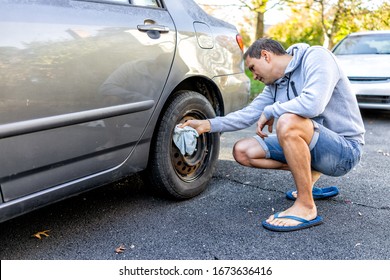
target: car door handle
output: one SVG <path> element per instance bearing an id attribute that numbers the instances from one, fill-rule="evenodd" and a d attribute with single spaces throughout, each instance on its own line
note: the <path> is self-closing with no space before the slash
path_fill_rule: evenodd
<path id="1" fill-rule="evenodd" d="M 137 25 L 137 29 L 140 31 L 146 32 L 149 31 L 156 31 L 162 33 L 166 33 L 170 31 L 169 27 L 161 25 L 151 24 L 145 24 L 143 25 Z"/>

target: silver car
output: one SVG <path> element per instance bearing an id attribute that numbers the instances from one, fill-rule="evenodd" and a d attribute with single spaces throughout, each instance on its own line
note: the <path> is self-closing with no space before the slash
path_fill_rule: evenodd
<path id="1" fill-rule="evenodd" d="M 358 103 L 360 108 L 373 109 L 390 109 L 390 31 L 368 31 L 364 32 L 353 33 L 347 36 L 334 47 L 333 52 L 336 55 L 350 80 L 357 97 Z"/>
<path id="2" fill-rule="evenodd" d="M 234 26 L 209 16 L 191 0 L 54 0 L 0 0 L 0 153 L 1 157 L 0 180 L 1 193 L 0 206 L 0 222 L 101 185 L 115 181 L 134 173 L 143 171 L 151 185 L 178 199 L 191 198 L 204 190 L 212 176 L 219 153 L 219 133 L 205 134 L 197 138 L 196 151 L 193 155 L 182 155 L 172 140 L 175 125 L 188 119 L 203 119 L 226 114 L 247 105 L 249 94 L 249 79 L 245 76 L 242 55 L 242 41 Z"/>

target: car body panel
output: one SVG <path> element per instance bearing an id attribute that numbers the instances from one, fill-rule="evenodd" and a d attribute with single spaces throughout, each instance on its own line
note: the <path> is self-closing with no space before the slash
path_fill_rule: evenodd
<path id="1" fill-rule="evenodd" d="M 333 51 L 338 59 L 350 81 L 358 100 L 359 107 L 366 109 L 390 109 L 390 31 L 370 31 L 366 32 L 359 32 L 350 34 L 334 47 Z"/>
<path id="2" fill-rule="evenodd" d="M 8 42 L 2 42 L 1 47 L 9 50 L 1 69 L 1 97 L 2 101 L 1 122 L 10 126 L 19 124 L 26 120 L 34 120 L 69 114 L 69 120 L 74 119 L 73 112 L 93 113 L 93 109 L 111 108 L 121 104 L 142 104 L 146 101 L 158 102 L 172 63 L 175 46 L 175 28 L 171 18 L 166 10 L 124 6 L 115 6 L 103 3 L 71 1 L 66 6 L 63 1 L 52 1 L 48 4 L 33 4 L 23 22 L 14 22 L 25 14 L 23 7 L 16 2 L 5 6 L 7 12 L 1 27 Z M 55 185 L 116 166 L 125 160 L 141 136 L 143 129 L 129 129 L 133 127 L 144 128 L 152 113 L 153 103 L 145 109 L 141 106 L 130 118 L 113 114 L 114 118 L 63 127 L 19 136 L 2 140 L 0 152 L 9 159 L 2 166 L 0 174 L 4 199 L 6 201 Z M 160 38 L 150 38 L 146 32 L 140 32 L 136 26 L 144 23 L 145 19 L 141 9 L 148 10 L 148 18 L 157 20 L 160 25 L 167 26 L 171 31 L 161 34 Z M 48 169 L 56 179 L 44 180 L 44 174 Z M 76 168 L 83 161 L 88 168 Z M 99 113 L 97 109 L 95 119 L 100 119 Z M 105 17 L 100 16 L 103 8 L 105 12 Z M 6 153 L 19 149 L 19 153 Z M 32 143 L 28 146 L 23 145 L 24 142 Z M 73 172 L 67 171 L 67 164 Z M 53 169 L 62 171 L 54 173 Z M 18 174 L 12 174 L 18 169 Z"/>
<path id="3" fill-rule="evenodd" d="M 249 100 L 249 81 L 244 72 L 242 53 L 234 39 L 237 32 L 233 26 L 209 16 L 192 1 L 165 1 L 159 7 L 149 6 L 157 1 L 135 1 L 136 6 L 122 0 L 84 1 L 42 0 L 20 1 L 0 0 L 0 153 L 3 159 L 0 174 L 1 195 L 0 208 L 0 222 L 42 206 L 65 198 L 145 169 L 148 163 L 148 156 L 155 127 L 171 95 L 179 89 L 199 90 L 213 103 L 218 116 L 243 107 Z"/>

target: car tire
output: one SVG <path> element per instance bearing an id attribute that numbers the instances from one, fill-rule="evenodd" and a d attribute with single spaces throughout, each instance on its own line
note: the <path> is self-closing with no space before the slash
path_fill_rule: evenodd
<path id="1" fill-rule="evenodd" d="M 154 188 L 157 188 L 161 192 L 175 199 L 186 199 L 194 197 L 204 191 L 214 172 L 219 155 L 220 139 L 219 133 L 204 133 L 197 138 L 197 143 L 196 150 L 193 155 L 189 155 L 183 156 L 173 141 L 174 128 L 178 124 L 190 119 L 206 119 L 215 117 L 215 112 L 208 99 L 199 93 L 186 90 L 178 92 L 172 97 L 161 118 L 156 128 L 150 154 L 148 169 L 148 179 Z"/>

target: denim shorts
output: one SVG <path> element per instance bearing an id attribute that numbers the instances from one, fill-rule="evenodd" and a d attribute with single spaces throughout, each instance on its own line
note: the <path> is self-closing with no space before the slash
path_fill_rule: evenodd
<path id="1" fill-rule="evenodd" d="M 309 146 L 311 157 L 311 163 L 312 169 L 330 176 L 343 176 L 358 164 L 362 155 L 362 145 L 355 140 L 347 139 L 313 121 L 314 129 L 314 134 Z M 280 162 L 287 163 L 281 146 L 276 135 L 271 135 L 263 139 L 256 135 L 254 137 L 260 144 L 263 149 L 266 153 L 266 157 Z"/>

